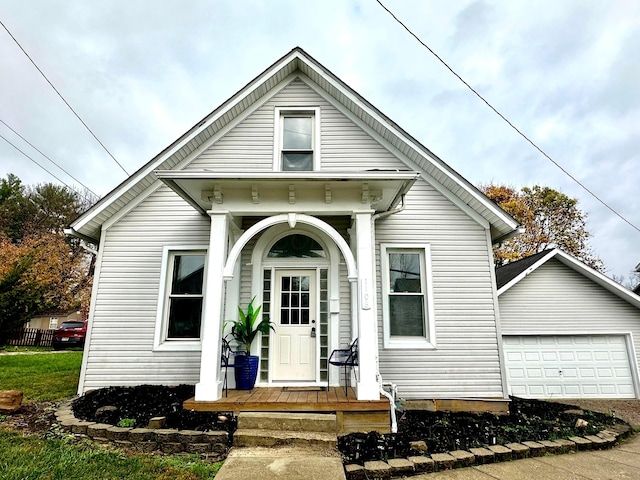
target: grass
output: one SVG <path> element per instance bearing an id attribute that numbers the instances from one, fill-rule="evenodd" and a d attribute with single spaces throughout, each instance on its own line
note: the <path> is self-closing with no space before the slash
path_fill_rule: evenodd
<path id="1" fill-rule="evenodd" d="M 95 444 L 71 444 L 64 439 L 41 439 L 34 436 L 26 437 L 0 429 L 0 470 L 4 480 L 44 480 L 67 479 L 73 480 L 134 479 L 138 480 L 165 479 L 192 480 L 213 478 L 221 466 L 221 462 L 212 464 L 201 461 L 194 455 L 171 457 L 140 455 L 127 455 L 119 451 Z"/>
<path id="2" fill-rule="evenodd" d="M 64 352 L 65 353 L 17 355 L 0 355 L 0 370 L 2 374 L 2 379 L 0 383 L 0 389 L 4 390 L 15 389 L 24 392 L 25 401 L 55 401 L 71 397 L 76 394 L 82 357 L 82 351 Z"/>
<path id="3" fill-rule="evenodd" d="M 128 479 L 193 480 L 214 478 L 223 462 L 212 463 L 201 460 L 198 455 L 159 456 L 128 454 L 114 448 L 85 441 L 80 443 L 73 441 L 71 436 L 62 434 L 52 435 L 48 433 L 41 437 L 34 435 L 21 435 L 3 427 L 3 421 L 10 417 L 0 415 L 0 477 L 4 480 L 56 480 L 60 479 L 81 480 Z M 73 351 L 47 354 L 13 355 L 0 355 L 0 389 L 16 389 L 25 392 L 25 402 L 56 401 L 70 398 L 76 394 L 83 351 Z M 34 351 L 33 347 L 8 347 L 20 351 Z"/>

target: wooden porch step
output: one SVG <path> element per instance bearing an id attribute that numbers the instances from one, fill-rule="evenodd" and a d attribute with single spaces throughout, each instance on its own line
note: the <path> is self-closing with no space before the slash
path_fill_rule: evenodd
<path id="1" fill-rule="evenodd" d="M 278 431 L 301 432 L 318 432 L 335 434 L 337 427 L 337 420 L 335 414 L 325 413 L 298 413 L 276 412 L 241 412 L 238 417 L 238 429 L 243 430 L 263 430 Z"/>
<path id="2" fill-rule="evenodd" d="M 308 432 L 254 429 L 239 429 L 234 432 L 233 441 L 234 447 L 268 447 L 283 446 L 310 447 L 324 449 L 332 449 L 336 448 L 337 442 L 337 437 L 335 433 L 317 432 Z"/>

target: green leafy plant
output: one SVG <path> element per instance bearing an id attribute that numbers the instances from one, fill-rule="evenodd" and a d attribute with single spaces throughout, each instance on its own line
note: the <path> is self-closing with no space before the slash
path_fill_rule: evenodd
<path id="1" fill-rule="evenodd" d="M 118 427 L 131 427 L 135 426 L 136 422 L 136 420 L 135 419 L 127 418 L 122 418 L 117 424 Z"/>
<path id="2" fill-rule="evenodd" d="M 270 329 L 274 330 L 272 323 L 266 317 L 259 321 L 262 306 L 254 307 L 255 296 L 248 305 L 245 312 L 239 305 L 238 309 L 239 319 L 226 322 L 232 325 L 231 334 L 234 340 L 238 343 L 240 347 L 246 349 L 247 355 L 250 354 L 251 345 L 259 332 L 264 335 L 268 334 Z"/>

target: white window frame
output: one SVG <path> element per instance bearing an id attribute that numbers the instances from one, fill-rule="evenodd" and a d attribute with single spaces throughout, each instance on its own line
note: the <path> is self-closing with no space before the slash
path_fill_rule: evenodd
<path id="1" fill-rule="evenodd" d="M 383 341 L 384 348 L 391 349 L 436 349 L 433 299 L 433 289 L 430 244 L 381 244 L 380 249 L 382 293 Z M 389 286 L 390 281 L 389 268 L 389 253 L 416 253 L 420 255 L 421 290 L 423 294 L 425 321 L 424 328 L 425 336 L 420 337 L 406 336 L 391 336 L 390 329 L 389 296 L 391 292 Z"/>
<path id="2" fill-rule="evenodd" d="M 320 170 L 321 163 L 320 146 L 320 107 L 275 107 L 274 130 L 273 171 L 282 171 L 282 158 L 283 136 L 283 118 L 289 116 L 312 116 L 313 126 L 312 130 L 313 134 L 312 142 L 313 160 L 313 169 L 310 171 L 316 171 Z"/>
<path id="3" fill-rule="evenodd" d="M 161 272 L 158 294 L 158 301 L 153 351 L 202 351 L 202 338 L 196 339 L 177 339 L 175 340 L 167 338 L 168 328 L 169 304 L 170 292 L 172 280 L 174 260 L 176 255 L 193 254 L 203 254 L 205 258 L 203 285 L 203 307 L 204 305 L 204 293 L 206 290 L 206 276 L 208 259 L 207 250 L 207 246 L 166 246 L 163 248 Z M 203 316 L 201 320 L 201 330 L 205 320 Z"/>

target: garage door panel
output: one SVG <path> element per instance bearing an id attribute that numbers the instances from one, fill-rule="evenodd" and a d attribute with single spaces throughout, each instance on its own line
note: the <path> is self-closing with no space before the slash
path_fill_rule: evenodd
<path id="1" fill-rule="evenodd" d="M 635 392 L 626 341 L 623 335 L 549 335 L 545 336 L 504 336 L 504 343 L 506 366 L 510 394 L 518 396 L 544 398 L 574 398 L 578 397 L 603 398 L 635 398 Z"/>

